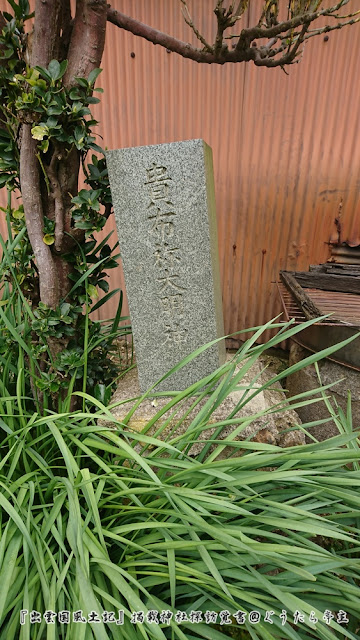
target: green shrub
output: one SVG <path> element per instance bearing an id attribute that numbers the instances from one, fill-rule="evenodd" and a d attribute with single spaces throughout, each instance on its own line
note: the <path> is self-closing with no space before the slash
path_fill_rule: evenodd
<path id="1" fill-rule="evenodd" d="M 21 275 L 22 266 L 26 271 L 32 263 L 23 247 L 26 236 L 23 219 L 19 227 L 13 225 L 14 213 L 10 199 L 6 210 L 9 234 L 6 241 L 0 236 L 2 255 L 0 266 L 1 289 L 0 312 L 0 370 L 5 376 L 7 390 L 11 396 L 16 388 L 19 362 L 24 370 L 25 395 L 29 396 L 26 405 L 29 410 L 33 407 L 40 412 L 44 409 L 62 410 L 64 399 L 70 398 L 72 390 L 83 390 L 108 403 L 121 367 L 118 356 L 117 342 L 119 337 L 131 333 L 127 318 L 121 316 L 123 296 L 120 291 L 117 313 L 111 322 L 99 322 L 91 319 L 90 315 L 120 290 L 113 290 L 95 303 L 91 301 L 90 292 L 94 286 L 91 282 L 99 281 L 105 261 L 107 269 L 116 266 L 116 261 L 111 256 L 112 250 L 107 243 L 109 236 L 100 242 L 93 240 L 89 244 L 86 257 L 79 267 L 72 289 L 57 309 L 53 310 L 38 302 L 36 308 L 30 303 L 31 291 L 23 292 L 32 280 L 28 273 Z"/>
<path id="2" fill-rule="evenodd" d="M 267 640 L 357 638 L 360 604 L 359 518 L 360 452 L 356 435 L 351 429 L 350 416 L 333 410 L 340 434 L 324 442 L 284 449 L 271 445 L 214 437 L 210 444 L 216 448 L 203 459 L 193 459 L 187 454 L 193 440 L 200 440 L 215 406 L 232 390 L 241 387 L 241 376 L 270 343 L 271 347 L 299 329 L 284 324 L 268 345 L 255 345 L 255 339 L 267 327 L 259 328 L 230 362 L 183 393 L 174 393 L 166 408 L 176 411 L 184 398 L 192 398 L 195 406 L 203 395 L 208 400 L 182 435 L 163 440 L 127 430 L 125 421 L 119 424 L 100 401 L 79 391 L 86 407 L 83 411 L 38 414 L 28 410 L 29 401 L 25 393 L 24 357 L 19 346 L 18 372 L 14 392 L 8 393 L 4 368 L 1 384 L 0 418 L 1 440 L 0 637 L 7 640 L 80 639 L 223 639 L 231 637 Z M 124 625 L 97 623 L 47 624 L 43 617 L 40 624 L 20 623 L 20 611 L 81 611 L 84 616 L 124 610 Z M 176 611 L 193 611 L 261 612 L 260 624 L 230 625 L 175 623 Z M 174 615 L 170 624 L 131 624 L 131 612 L 152 611 L 169 611 Z M 347 612 L 349 623 L 341 626 L 332 620 L 329 626 L 321 619 L 325 610 L 336 613 L 341 609 Z M 218 427 L 232 424 L 238 434 L 252 419 L 238 418 L 236 412 Z M 302 394 L 293 400 L 293 405 L 315 401 L 315 397 Z M 306 616 L 304 624 L 290 624 L 297 609 Z M 259 390 L 247 388 L 239 406 Z M 273 624 L 264 622 L 265 611 L 274 611 Z M 231 455 L 219 461 L 218 455 L 227 445 Z M 107 418 L 115 429 L 100 426 L 99 419 Z M 315 626 L 307 620 L 312 610 L 319 621 Z M 289 620 L 282 626 L 281 611 L 286 610 Z M 272 380 L 286 377 L 286 370 Z M 233 456 L 241 446 L 242 456 Z"/>

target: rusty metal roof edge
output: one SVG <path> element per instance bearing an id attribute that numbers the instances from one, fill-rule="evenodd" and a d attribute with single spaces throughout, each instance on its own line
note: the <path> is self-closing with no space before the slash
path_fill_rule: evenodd
<path id="1" fill-rule="evenodd" d="M 297 320 L 289 317 L 285 301 L 282 294 L 281 289 L 282 288 L 286 291 L 291 298 L 293 302 L 298 308 L 300 312 L 302 312 L 297 302 L 290 292 L 288 291 L 283 283 L 277 281 L 276 283 L 281 301 L 284 313 L 287 321 L 293 320 L 295 325 L 301 324 L 307 321 L 305 317 L 301 320 Z M 351 323 L 343 322 L 335 322 L 337 321 L 329 322 L 323 321 L 315 322 L 313 326 L 341 327 L 344 327 L 358 329 L 360 330 L 360 319 L 359 321 L 359 325 Z"/>

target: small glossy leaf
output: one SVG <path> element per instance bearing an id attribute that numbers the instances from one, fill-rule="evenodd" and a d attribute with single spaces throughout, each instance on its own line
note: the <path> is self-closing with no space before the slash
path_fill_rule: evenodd
<path id="1" fill-rule="evenodd" d="M 78 89 L 74 88 L 70 91 L 69 95 L 70 99 L 76 101 L 76 100 L 81 101 L 81 97 L 78 92 Z"/>
<path id="2" fill-rule="evenodd" d="M 60 69 L 58 77 L 58 79 L 62 77 L 65 73 L 68 65 L 68 60 L 63 60 L 60 64 Z"/>
<path id="3" fill-rule="evenodd" d="M 106 294 L 109 290 L 109 283 L 105 280 L 100 280 L 98 283 L 98 285 Z"/>
<path id="4" fill-rule="evenodd" d="M 89 147 L 100 153 L 104 154 L 104 150 L 98 145 L 95 143 L 91 143 L 90 142 Z"/>
<path id="5" fill-rule="evenodd" d="M 46 69 L 40 66 L 36 66 L 35 68 L 46 80 L 51 81 L 51 76 Z"/>
<path id="6" fill-rule="evenodd" d="M 97 78 L 102 71 L 102 69 L 98 68 L 97 69 L 93 69 L 90 73 L 88 77 L 88 83 L 92 86 L 95 82 Z"/>
<path id="7" fill-rule="evenodd" d="M 31 128 L 32 137 L 37 140 L 43 140 L 44 136 L 48 134 L 49 130 L 47 126 L 45 125 L 36 125 Z"/>
<path id="8" fill-rule="evenodd" d="M 52 115 L 59 115 L 61 114 L 63 110 L 61 107 L 55 106 L 50 106 L 47 111 L 47 113 L 49 116 Z"/>
<path id="9" fill-rule="evenodd" d="M 89 296 L 93 299 L 94 298 L 98 298 L 99 296 L 99 294 L 96 287 L 93 285 L 89 284 L 87 287 L 87 292 Z"/>
<path id="10" fill-rule="evenodd" d="M 60 312 L 62 316 L 66 316 L 69 312 L 71 306 L 70 303 L 63 303 L 60 307 Z"/>
<path id="11" fill-rule="evenodd" d="M 48 234 L 47 234 L 43 237 L 43 241 L 45 244 L 50 246 L 50 245 L 54 244 L 55 240 L 54 235 Z"/>
<path id="12" fill-rule="evenodd" d="M 86 88 L 88 87 L 88 81 L 84 78 L 80 77 L 76 77 L 75 79 L 80 86 Z"/>
<path id="13" fill-rule="evenodd" d="M 48 72 L 53 80 L 57 80 L 60 76 L 60 63 L 56 60 L 51 60 L 48 66 Z"/>

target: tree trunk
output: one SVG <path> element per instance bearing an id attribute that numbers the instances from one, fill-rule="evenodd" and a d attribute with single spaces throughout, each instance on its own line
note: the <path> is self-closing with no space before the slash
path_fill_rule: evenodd
<path id="1" fill-rule="evenodd" d="M 69 280 L 70 266 L 62 257 L 84 240 L 84 232 L 71 228 L 71 199 L 78 193 L 78 180 L 80 164 L 80 152 L 75 148 L 69 153 L 58 146 L 50 145 L 50 157 L 42 163 L 47 175 L 50 190 L 49 194 L 44 175 L 37 156 L 37 145 L 31 134 L 31 125 L 23 123 L 21 135 L 20 168 L 21 189 L 27 229 L 39 273 L 40 300 L 54 310 L 70 289 L 71 284 Z M 104 47 L 107 7 L 105 0 L 77 0 L 75 17 L 72 22 L 69 0 L 36 0 L 34 32 L 32 42 L 31 65 L 45 67 L 56 57 L 68 58 L 68 66 L 64 82 L 65 86 L 71 87 L 77 77 L 87 77 L 92 70 L 99 67 Z M 50 247 L 44 243 L 44 217 L 55 221 L 55 243 Z"/>
<path id="2" fill-rule="evenodd" d="M 37 142 L 32 136 L 32 124 L 22 124 L 20 136 L 20 181 L 27 231 L 35 258 L 39 281 L 39 300 L 49 308 L 55 310 L 70 291 L 73 283 L 69 278 L 73 266 L 64 258 L 65 254 L 78 251 L 78 247 L 85 241 L 85 231 L 72 227 L 72 198 L 77 195 L 80 164 L 80 152 L 74 147 L 69 151 L 65 144 L 50 142 L 48 152 L 44 153 L 37 148 Z M 99 67 L 104 47 L 107 7 L 105 0 L 76 0 L 76 16 L 72 19 L 69 0 L 36 0 L 34 30 L 32 36 L 31 66 L 47 67 L 52 59 L 68 60 L 67 72 L 63 79 L 64 86 L 69 90 L 76 82 L 76 77 L 87 77 L 92 70 Z M 69 339 L 64 336 L 59 339 L 53 337 L 47 338 L 53 368 L 56 357 L 67 345 Z M 49 247 L 44 241 L 46 218 L 55 222 L 54 243 Z M 40 398 L 40 406 L 42 394 L 33 393 Z M 73 401 L 71 408 L 75 408 Z"/>

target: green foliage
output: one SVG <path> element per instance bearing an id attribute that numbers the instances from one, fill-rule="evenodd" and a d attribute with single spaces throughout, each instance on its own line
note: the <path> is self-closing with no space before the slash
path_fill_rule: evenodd
<path id="1" fill-rule="evenodd" d="M 2 282 L 16 282 L 20 287 L 26 297 L 30 300 L 37 296 L 38 286 L 38 275 L 34 259 L 32 248 L 27 233 L 23 205 L 19 205 L 17 209 L 11 207 L 9 197 L 7 209 L 2 209 L 7 216 L 8 228 L 10 233 L 7 245 L 9 250 L 4 254 L 0 264 L 0 278 Z"/>
<path id="2" fill-rule="evenodd" d="M 19 341 L 17 367 L 0 355 L 4 367 L 0 382 L 0 479 L 2 490 L 0 497 L 0 638 L 45 640 L 76 640 L 80 637 L 107 640 L 143 638 L 147 640 L 225 640 L 230 637 L 239 640 L 332 640 L 336 637 L 358 640 L 360 611 L 360 470 L 360 452 L 357 434 L 351 431 L 351 403 L 344 414 L 328 399 L 328 389 L 322 392 L 340 434 L 327 441 L 284 449 L 247 440 L 241 442 L 234 437 L 260 415 L 242 418 L 232 413 L 219 425 L 211 419 L 219 401 L 237 389 L 240 405 L 304 364 L 295 364 L 258 388 L 258 378 L 246 383 L 243 377 L 262 352 L 303 328 L 278 324 L 279 333 L 264 346 L 254 342 L 270 325 L 251 330 L 250 337 L 230 362 L 182 392 L 174 394 L 140 434 L 126 427 L 133 410 L 119 423 L 100 400 L 79 392 L 86 404 L 84 411 L 69 412 L 70 396 L 64 397 L 58 413 L 35 414 L 27 408 L 25 354 Z M 130 620 L 131 611 L 179 611 L 211 611 L 260 611 L 262 622 L 224 625 L 172 623 L 133 625 Z M 29 614 L 20 627 L 20 611 L 80 611 L 87 617 L 93 611 L 101 615 L 99 624 L 29 624 Z M 180 428 L 185 419 L 181 406 L 185 400 L 195 409 L 190 422 L 180 433 L 166 431 L 165 411 L 170 413 Z M 349 624 L 325 623 L 321 618 L 325 609 L 335 613 L 342 609 L 348 613 Z M 124 610 L 124 625 L 102 623 L 101 612 Z M 204 442 L 207 453 L 194 458 L 188 454 L 195 440 Z M 315 401 L 316 391 L 293 398 L 293 406 Z M 296 610 L 304 614 L 305 622 L 294 626 L 292 619 Z M 138 406 L 155 394 L 151 389 L 136 402 Z M 265 611 L 273 611 L 273 625 L 264 622 Z M 204 435 L 210 424 L 216 431 L 209 441 Z M 175 368 L 179 368 L 207 347 L 202 347 Z M 63 354 L 68 367 L 75 363 L 69 354 Z M 319 620 L 315 625 L 308 620 L 311 610 Z M 283 625 L 279 614 L 285 609 L 288 619 Z M 268 411 L 276 412 L 287 409 L 287 403 Z M 321 355 L 311 355 L 307 362 L 315 362 Z"/>
<path id="3" fill-rule="evenodd" d="M 19 170 L 19 155 L 17 146 L 13 137 L 8 131 L 0 129 L 0 189 L 6 185 L 12 188 L 19 187 L 19 182 L 18 176 Z"/>
<path id="4" fill-rule="evenodd" d="M 13 334 L 24 340 L 27 346 L 28 357 L 32 362 L 32 388 L 30 378 L 26 378 L 28 395 L 34 387 L 40 392 L 49 394 L 48 399 L 55 407 L 61 399 L 56 396 L 67 392 L 71 379 L 75 388 L 82 389 L 85 375 L 87 391 L 108 402 L 119 371 L 116 342 L 119 336 L 129 332 L 129 325 L 119 325 L 124 320 L 121 316 L 122 296 L 120 296 L 117 320 L 111 325 L 93 321 L 89 317 L 89 312 L 98 309 L 119 290 L 110 291 L 102 300 L 98 299 L 97 286 L 107 292 L 108 286 L 103 269 L 117 265 L 106 238 L 99 243 L 93 239 L 84 245 L 89 254 L 76 256 L 74 286 L 68 297 L 54 311 L 37 299 L 35 305 L 31 303 L 31 297 L 37 293 L 37 273 L 24 224 L 23 209 L 14 210 L 9 206 L 7 211 L 10 234 L 6 242 L 0 237 L 3 255 L 0 264 L 0 272 L 2 280 L 2 300 L 0 304 L 7 321 L 0 322 L 0 372 L 4 367 L 1 356 L 10 358 L 11 363 L 16 366 L 19 346 Z M 56 357 L 52 356 L 50 346 L 55 340 L 58 344 Z"/>
<path id="5" fill-rule="evenodd" d="M 83 245 L 81 254 L 72 253 L 65 256 L 67 261 L 73 265 L 73 272 L 69 277 L 75 283 L 68 296 L 73 301 L 77 300 L 81 304 L 90 303 L 89 298 L 93 299 L 97 299 L 99 294 L 97 287 L 106 293 L 110 290 L 106 279 L 108 270 L 117 267 L 117 260 L 119 254 L 113 255 L 118 246 L 118 242 L 111 248 L 106 241 L 109 237 L 105 238 L 105 241 L 98 242 L 91 233 L 90 240 Z M 91 310 L 99 308 L 100 304 L 96 302 Z"/>
<path id="6" fill-rule="evenodd" d="M 40 301 L 34 313 L 35 319 L 32 325 L 33 330 L 44 338 L 44 341 L 50 337 L 61 338 L 65 336 L 73 336 L 75 331 L 73 324 L 77 317 L 82 311 L 82 307 L 73 307 L 68 303 L 63 303 L 55 310 L 50 309 Z"/>
<path id="7" fill-rule="evenodd" d="M 39 364 L 33 375 L 33 385 L 42 394 L 50 393 L 54 402 L 57 394 L 64 394 L 70 383 L 83 389 L 82 377 L 86 375 L 86 390 L 109 401 L 111 386 L 119 372 L 112 357 L 118 325 L 111 329 L 91 320 L 88 314 L 97 310 L 119 290 L 109 291 L 108 271 L 117 266 L 117 243 L 112 246 L 108 243 L 111 233 L 102 241 L 97 240 L 94 234 L 102 230 L 112 210 L 110 189 L 105 159 L 92 155 L 91 162 L 85 163 L 89 149 L 104 154 L 96 143 L 92 131 L 97 122 L 93 118 L 89 107 L 100 100 L 92 95 L 103 90 L 93 87 L 101 70 L 95 68 L 87 78 L 77 78 L 74 86 L 65 87 L 63 82 L 68 60 L 52 60 L 47 67 L 29 67 L 25 61 L 27 38 L 24 25 L 30 14 L 28 2 L 11 0 L 10 4 L 14 15 L 5 13 L 6 24 L 0 35 L 0 115 L 3 128 L 0 128 L 0 187 L 7 187 L 9 195 L 6 210 L 9 234 L 0 268 L 0 276 L 3 284 L 8 283 L 12 292 L 12 304 L 20 303 L 21 313 L 15 324 L 11 324 L 28 343 L 31 355 Z M 71 231 L 80 233 L 68 252 L 62 252 L 61 257 L 70 267 L 71 291 L 61 300 L 57 309 L 50 309 L 40 301 L 39 273 L 27 232 L 23 206 L 11 207 L 11 192 L 20 188 L 19 130 L 22 124 L 31 125 L 32 136 L 37 142 L 37 155 L 45 188 L 50 195 L 50 159 L 56 155 L 64 162 L 74 151 L 80 155 L 88 186 L 72 196 Z M 54 251 L 57 226 L 54 217 L 44 208 L 42 241 Z M 11 330 L 4 326 L 0 350 L 4 353 L 7 348 L 16 359 L 16 348 Z M 57 342 L 57 348 L 50 349 Z"/>
<path id="8" fill-rule="evenodd" d="M 28 68 L 26 74 L 18 74 L 14 76 L 16 92 L 14 108 L 19 119 L 25 122 L 33 121 L 32 134 L 33 138 L 40 141 L 39 148 L 44 154 L 48 151 L 50 141 L 62 143 L 68 151 L 74 146 L 80 151 L 85 152 L 90 148 L 101 151 L 100 147 L 95 144 L 95 139 L 91 134 L 91 129 L 98 122 L 85 116 L 92 116 L 88 104 L 99 102 L 92 94 L 94 90 L 93 84 L 95 80 L 82 78 L 78 78 L 76 86 L 68 90 L 62 85 L 62 79 L 67 67 L 67 60 L 60 63 L 56 60 L 52 60 L 47 69 L 42 67 Z"/>
<path id="9" fill-rule="evenodd" d="M 14 2 L 10 3 L 14 11 L 14 16 L 5 12 L 2 13 L 7 21 L 0 34 L 0 109 L 2 126 L 0 130 L 0 188 L 6 185 L 10 188 L 19 187 L 19 152 L 17 142 L 19 127 L 16 115 L 12 110 L 10 104 L 14 97 L 13 83 L 16 74 L 22 73 L 25 67 L 25 63 L 23 58 L 26 45 L 26 38 L 24 28 L 24 22 L 29 17 L 29 8 L 28 3 L 21 0 L 18 5 Z"/>
<path id="10" fill-rule="evenodd" d="M 99 189 L 95 190 L 82 189 L 77 196 L 72 199 L 73 204 L 76 205 L 72 210 L 72 215 L 75 228 L 84 229 L 86 230 L 86 234 L 92 234 L 93 230 L 100 231 L 106 222 L 105 216 L 100 214 L 100 203 L 99 199 L 103 190 Z"/>

